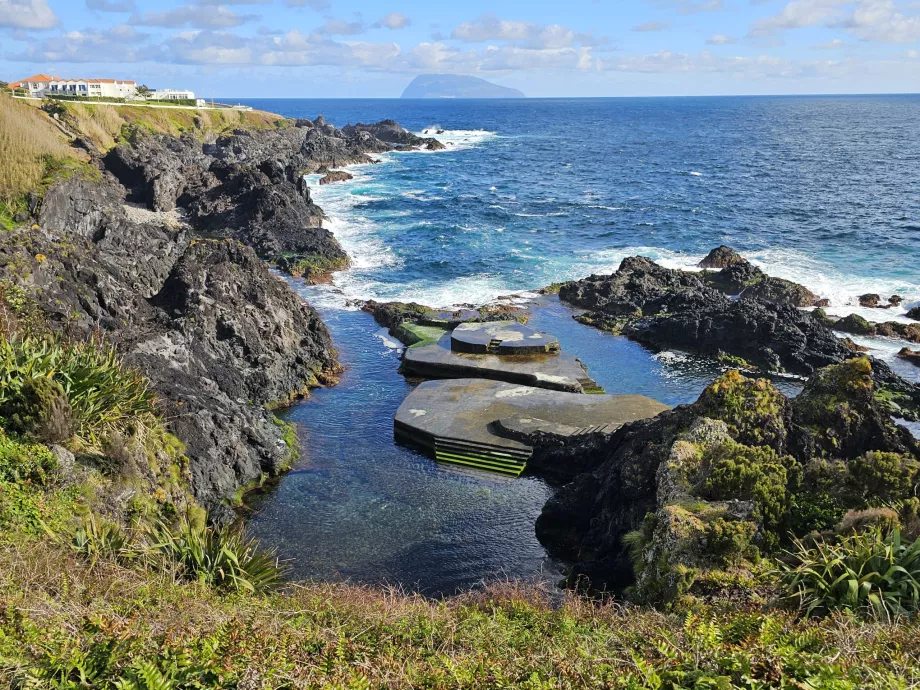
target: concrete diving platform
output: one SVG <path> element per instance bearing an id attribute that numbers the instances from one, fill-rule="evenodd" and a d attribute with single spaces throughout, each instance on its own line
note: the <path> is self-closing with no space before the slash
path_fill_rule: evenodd
<path id="1" fill-rule="evenodd" d="M 477 378 L 424 381 L 409 395 L 397 411 L 394 423 L 394 435 L 398 439 L 421 447 L 433 455 L 436 461 L 517 476 L 524 470 L 533 450 L 531 445 L 512 437 L 524 438 L 526 434 L 538 431 L 566 436 L 579 436 L 590 433 L 611 433 L 624 423 L 653 416 L 669 408 L 642 395 L 585 395 Z"/>
<path id="2" fill-rule="evenodd" d="M 575 357 L 561 353 L 558 341 L 553 337 L 512 321 L 461 324 L 451 331 L 447 332 L 435 343 L 419 344 L 408 348 L 403 355 L 402 374 L 422 378 L 484 378 L 572 393 L 599 393 L 603 392 L 589 375 L 585 366 Z"/>

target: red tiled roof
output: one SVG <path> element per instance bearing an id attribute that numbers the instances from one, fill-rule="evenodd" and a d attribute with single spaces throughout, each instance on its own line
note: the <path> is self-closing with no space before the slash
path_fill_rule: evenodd
<path id="1" fill-rule="evenodd" d="M 38 74 L 8 85 L 11 88 L 22 88 L 26 83 L 33 82 L 49 82 L 53 80 L 59 80 L 59 77 L 42 74 Z"/>

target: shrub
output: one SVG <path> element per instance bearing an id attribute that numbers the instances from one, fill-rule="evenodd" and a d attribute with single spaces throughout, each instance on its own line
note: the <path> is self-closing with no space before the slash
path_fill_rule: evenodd
<path id="1" fill-rule="evenodd" d="M 31 483 L 42 485 L 46 484 L 49 476 L 57 467 L 57 460 L 53 453 L 45 446 L 39 444 L 25 443 L 10 437 L 0 428 L 0 482 Z"/>
<path id="2" fill-rule="evenodd" d="M 857 489 L 862 491 L 866 498 L 877 498 L 885 500 L 897 499 L 909 494 L 918 471 L 918 463 L 908 456 L 895 453 L 870 451 L 852 461 L 850 468 L 853 483 Z"/>
<path id="3" fill-rule="evenodd" d="M 839 498 L 825 491 L 803 491 L 790 495 L 790 510 L 791 528 L 794 534 L 801 535 L 814 531 L 822 531 L 834 527 L 845 513 L 846 507 Z"/>
<path id="4" fill-rule="evenodd" d="M 898 528 L 887 532 L 877 527 L 868 531 L 855 533 L 842 538 L 837 542 L 820 541 L 810 548 L 797 539 L 793 549 L 786 552 L 790 562 L 781 565 L 779 573 L 790 597 L 797 600 L 800 608 L 808 615 L 823 614 L 842 609 L 889 619 L 893 616 L 917 612 L 920 607 L 920 540 L 912 542 L 903 541 Z"/>
<path id="5" fill-rule="evenodd" d="M 737 499 L 754 501 L 758 515 L 768 530 L 775 529 L 786 514 L 788 501 L 786 492 L 787 478 L 786 464 L 792 464 L 792 458 L 780 458 L 770 446 L 750 447 L 729 440 L 708 450 L 703 461 L 707 470 L 700 494 L 710 499 L 720 500 Z"/>
<path id="6" fill-rule="evenodd" d="M 734 369 L 714 381 L 701 395 L 699 404 L 707 417 L 724 420 L 733 438 L 742 443 L 753 445 L 768 445 L 779 451 L 785 444 L 785 423 L 789 408 L 789 401 L 767 380 L 746 378 Z"/>
<path id="7" fill-rule="evenodd" d="M 52 338 L 12 338 L 0 340 L 0 410 L 22 407 L 25 393 L 23 389 L 30 379 L 47 378 L 60 385 L 72 410 L 75 430 L 80 441 L 93 446 L 99 445 L 104 436 L 113 432 L 132 434 L 158 423 L 155 397 L 143 376 L 125 367 L 112 348 L 96 342 L 64 343 Z"/>
<path id="8" fill-rule="evenodd" d="M 242 529 L 228 526 L 214 527 L 182 518 L 177 529 L 162 521 L 157 521 L 147 528 L 148 554 L 153 557 L 154 562 L 167 567 L 177 566 L 180 575 L 186 579 L 199 581 L 219 589 L 255 593 L 271 588 L 279 583 L 284 571 L 274 553 L 260 550 L 255 540 L 246 537 Z"/>
<path id="9" fill-rule="evenodd" d="M 46 377 L 28 377 L 22 383 L 18 395 L 8 398 L 0 409 L 0 416 L 6 419 L 8 430 L 49 443 L 58 443 L 69 439 L 73 434 L 72 410 L 62 387 L 58 382 Z"/>

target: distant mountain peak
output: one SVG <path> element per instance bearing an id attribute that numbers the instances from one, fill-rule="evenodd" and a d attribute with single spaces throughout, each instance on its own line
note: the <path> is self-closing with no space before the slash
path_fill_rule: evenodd
<path id="1" fill-rule="evenodd" d="M 519 90 L 498 85 L 476 77 L 446 74 L 427 74 L 416 77 L 407 87 L 401 97 L 406 98 L 525 98 L 524 94 Z"/>

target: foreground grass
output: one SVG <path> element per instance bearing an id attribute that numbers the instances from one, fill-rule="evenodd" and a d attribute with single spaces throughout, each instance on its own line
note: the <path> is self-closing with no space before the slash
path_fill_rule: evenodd
<path id="1" fill-rule="evenodd" d="M 649 609 L 594 602 L 571 595 L 556 602 L 534 588 L 506 585 L 440 602 L 390 591 L 347 585 L 290 585 L 286 591 L 260 596 L 223 594 L 202 584 L 182 584 L 167 572 L 145 572 L 101 560 L 93 567 L 63 547 L 44 542 L 0 546 L 0 676 L 15 688 L 200 688 L 505 688 L 907 688 L 920 686 L 920 652 L 916 622 L 872 623 L 841 615 L 818 622 L 800 621 L 785 613 L 701 611 L 691 615 L 668 615 Z"/>

